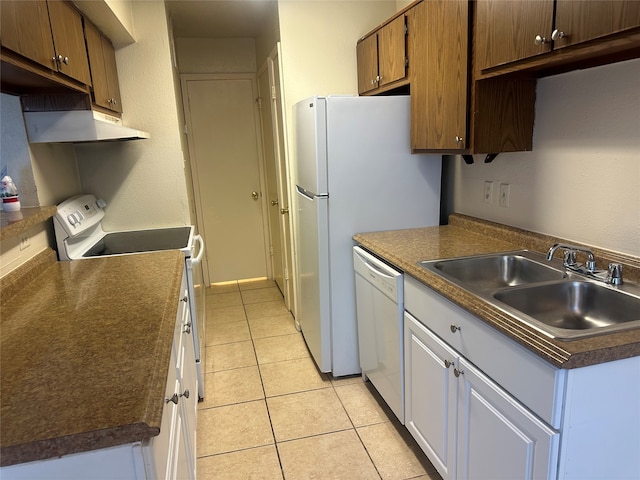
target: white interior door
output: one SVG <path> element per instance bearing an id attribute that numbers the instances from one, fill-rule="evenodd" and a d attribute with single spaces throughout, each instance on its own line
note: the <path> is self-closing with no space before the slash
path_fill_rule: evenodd
<path id="1" fill-rule="evenodd" d="M 294 283 L 295 274 L 293 260 L 293 243 L 290 208 L 291 193 L 288 187 L 289 183 L 288 178 L 289 172 L 287 168 L 287 154 L 285 137 L 284 102 L 282 97 L 280 57 L 280 44 L 279 42 L 271 55 L 272 63 L 273 85 L 275 89 L 275 93 L 273 113 L 275 117 L 274 122 L 277 137 L 276 148 L 277 153 L 276 158 L 278 192 L 281 213 L 280 220 L 283 243 L 283 251 L 285 274 L 285 289 L 283 293 L 286 306 L 296 315 L 296 311 L 294 303 Z"/>
<path id="2" fill-rule="evenodd" d="M 255 75 L 242 75 L 183 75 L 182 86 L 185 103 L 189 146 L 195 179 L 199 226 L 205 240 L 207 256 L 207 271 L 211 282 L 268 277 L 265 232 L 263 221 L 265 205 L 261 159 L 261 142 L 256 100 L 257 94 Z"/>
<path id="3" fill-rule="evenodd" d="M 280 203 L 277 185 L 277 171 L 275 143 L 276 139 L 273 121 L 273 107 L 272 102 L 273 94 L 269 70 L 269 62 L 267 62 L 258 74 L 258 83 L 260 103 L 260 114 L 263 144 L 263 151 L 265 167 L 266 192 L 269 232 L 269 249 L 273 278 L 281 292 L 285 292 L 282 239 L 280 224 Z"/>

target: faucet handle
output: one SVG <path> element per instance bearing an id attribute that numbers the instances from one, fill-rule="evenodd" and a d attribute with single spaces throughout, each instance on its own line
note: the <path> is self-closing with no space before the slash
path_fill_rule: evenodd
<path id="1" fill-rule="evenodd" d="M 619 263 L 611 263 L 608 265 L 607 278 L 607 283 L 615 285 L 621 285 L 623 282 L 623 265 Z"/>
<path id="2" fill-rule="evenodd" d="M 576 265 L 576 251 L 572 249 L 565 249 L 563 253 L 563 262 L 564 266 L 572 266 Z"/>

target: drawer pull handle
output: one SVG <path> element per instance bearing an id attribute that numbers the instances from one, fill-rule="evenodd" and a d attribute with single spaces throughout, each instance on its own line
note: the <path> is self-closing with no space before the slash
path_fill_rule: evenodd
<path id="1" fill-rule="evenodd" d="M 457 333 L 455 332 L 461 330 L 461 327 L 457 325 L 453 324 L 451 324 L 450 327 L 450 329 L 452 333 Z"/>
<path id="2" fill-rule="evenodd" d="M 456 368 L 455 370 L 454 368 L 454 373 L 455 377 L 459 377 L 459 376 L 464 374 L 465 373 L 461 370 L 459 370 Z"/>

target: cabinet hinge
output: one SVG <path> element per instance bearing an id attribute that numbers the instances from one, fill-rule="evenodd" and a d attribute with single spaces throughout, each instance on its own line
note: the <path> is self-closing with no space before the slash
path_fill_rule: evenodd
<path id="1" fill-rule="evenodd" d="M 405 36 L 408 36 L 408 25 L 406 22 L 404 25 L 404 32 Z"/>
<path id="2" fill-rule="evenodd" d="M 275 85 L 272 85 L 271 88 L 271 96 L 272 100 L 276 100 L 277 98 L 277 94 Z"/>
<path id="3" fill-rule="evenodd" d="M 406 56 L 404 60 L 405 66 L 405 68 L 408 68 L 409 64 L 409 58 L 407 57 Z"/>
<path id="4" fill-rule="evenodd" d="M 262 110 L 262 101 L 261 97 L 260 97 L 256 98 L 256 100 L 257 106 L 259 110 Z"/>

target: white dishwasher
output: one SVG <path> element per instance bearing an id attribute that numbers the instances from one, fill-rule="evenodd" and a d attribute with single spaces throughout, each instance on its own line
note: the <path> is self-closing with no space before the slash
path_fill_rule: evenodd
<path id="1" fill-rule="evenodd" d="M 358 340 L 360 365 L 364 379 L 368 378 L 401 422 L 404 425 L 403 322 L 403 273 L 396 270 L 360 247 L 354 246 L 353 251 L 356 293 Z"/>

